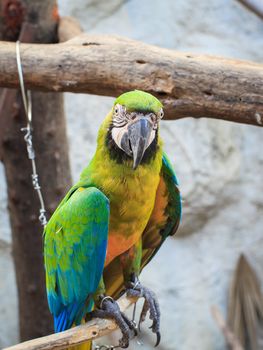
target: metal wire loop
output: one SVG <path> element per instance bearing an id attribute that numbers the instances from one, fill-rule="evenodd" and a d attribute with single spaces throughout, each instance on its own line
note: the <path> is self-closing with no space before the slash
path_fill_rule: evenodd
<path id="1" fill-rule="evenodd" d="M 31 161 L 32 167 L 32 183 L 33 187 L 37 192 L 40 204 L 39 214 L 39 218 L 40 224 L 44 226 L 47 224 L 46 211 L 39 181 L 39 177 L 37 173 L 36 165 L 35 160 L 36 157 L 33 144 L 32 125 L 32 99 L 31 92 L 28 90 L 26 93 L 23 76 L 23 71 L 21 62 L 20 47 L 20 43 L 18 40 L 16 43 L 16 57 L 18 73 L 23 103 L 24 108 L 27 119 L 27 126 L 21 129 L 22 132 L 25 132 L 24 139 L 26 143 L 28 157 Z"/>
<path id="2" fill-rule="evenodd" d="M 114 302 L 114 299 L 113 298 L 109 296 L 105 296 L 105 298 L 104 296 L 100 303 L 100 307 L 101 309 L 105 300 L 111 300 L 109 301 Z"/>

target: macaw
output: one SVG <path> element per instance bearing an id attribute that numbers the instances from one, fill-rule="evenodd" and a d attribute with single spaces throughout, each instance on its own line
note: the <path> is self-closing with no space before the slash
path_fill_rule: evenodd
<path id="1" fill-rule="evenodd" d="M 140 272 L 156 253 L 166 238 L 176 232 L 181 218 L 181 199 L 177 179 L 167 156 L 163 151 L 163 144 L 159 134 L 159 123 L 164 114 L 161 102 L 151 94 L 142 91 L 134 90 L 123 94 L 116 99 L 112 108 L 99 129 L 96 152 L 90 163 L 84 170 L 77 184 L 72 187 L 53 214 L 44 230 L 44 255 L 46 274 L 46 284 L 49 307 L 54 319 L 55 332 L 59 332 L 81 323 L 90 312 L 93 317 L 113 318 L 121 329 L 122 335 L 119 345 L 125 349 L 129 344 L 130 330 L 134 328 L 133 323 L 121 312 L 115 300 L 124 291 L 130 296 L 141 297 L 145 299 L 139 322 L 143 322 L 148 311 L 153 322 L 151 329 L 157 336 L 157 346 L 160 340 L 160 313 L 158 301 L 154 293 L 139 282 Z"/>

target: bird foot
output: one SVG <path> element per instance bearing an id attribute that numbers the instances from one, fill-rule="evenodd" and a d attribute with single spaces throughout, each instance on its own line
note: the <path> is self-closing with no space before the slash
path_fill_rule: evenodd
<path id="1" fill-rule="evenodd" d="M 127 286 L 126 292 L 128 297 L 140 297 L 144 298 L 144 302 L 142 310 L 139 321 L 139 329 L 140 331 L 140 326 L 143 321 L 144 323 L 148 310 L 150 315 L 150 318 L 153 322 L 151 326 L 152 332 L 156 334 L 157 340 L 155 346 L 159 345 L 161 339 L 160 328 L 160 310 L 158 301 L 153 291 L 141 285 L 138 279 L 134 282 L 130 282 Z"/>
<path id="2" fill-rule="evenodd" d="M 137 335 L 137 331 L 132 321 L 130 321 L 124 313 L 120 311 L 118 304 L 111 297 L 107 296 L 100 296 L 100 304 L 99 308 L 91 312 L 91 317 L 95 317 L 105 319 L 105 318 L 114 320 L 120 329 L 122 333 L 122 337 L 119 341 L 119 347 L 123 348 L 127 348 L 129 346 L 129 342 L 131 338 L 130 332 L 133 331 L 135 336 Z"/>

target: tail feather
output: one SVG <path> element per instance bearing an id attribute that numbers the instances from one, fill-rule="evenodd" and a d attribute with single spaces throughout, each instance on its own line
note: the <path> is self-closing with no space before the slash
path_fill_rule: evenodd
<path id="1" fill-rule="evenodd" d="M 65 308 L 59 315 L 55 316 L 54 317 L 54 329 L 56 333 L 59 332 L 60 332 L 66 329 L 66 322 L 67 312 Z"/>
<path id="2" fill-rule="evenodd" d="M 73 303 L 63 308 L 61 312 L 57 316 L 54 315 L 54 329 L 56 333 L 64 331 L 70 328 L 80 324 L 85 323 L 85 321 L 83 318 L 86 313 L 87 312 L 91 311 L 93 307 L 93 303 L 92 299 L 79 303 Z M 92 344 L 91 340 L 84 343 L 76 346 L 69 347 L 68 350 L 92 350 Z"/>
<path id="3" fill-rule="evenodd" d="M 81 302 L 76 302 L 72 303 L 69 305 L 64 307 L 59 314 L 55 315 L 54 316 L 54 329 L 56 333 L 59 332 L 66 330 L 72 327 L 73 323 L 76 325 L 79 325 L 85 313 L 87 308 L 85 306 L 85 301 Z M 90 308 L 90 301 L 87 307 Z"/>
<path id="4" fill-rule="evenodd" d="M 76 346 L 73 346 L 65 350 L 92 350 L 92 341 L 88 341 L 86 342 Z M 85 322 L 84 318 L 81 322 L 81 324 L 84 324 Z"/>
<path id="5" fill-rule="evenodd" d="M 89 341 L 87 342 L 86 342 L 77 346 L 74 346 L 67 349 L 68 350 L 92 350 L 92 343 L 93 342 Z"/>

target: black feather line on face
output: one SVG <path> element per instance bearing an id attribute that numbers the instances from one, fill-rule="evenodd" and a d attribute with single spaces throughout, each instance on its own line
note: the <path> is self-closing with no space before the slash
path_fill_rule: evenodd
<path id="1" fill-rule="evenodd" d="M 105 142 L 106 146 L 109 150 L 110 158 L 114 160 L 119 164 L 121 164 L 128 161 L 132 161 L 132 157 L 130 157 L 120 148 L 119 148 L 115 142 L 112 137 L 112 130 L 114 126 L 111 124 L 107 133 Z M 141 164 L 147 164 L 151 162 L 154 159 L 159 148 L 158 143 L 158 132 L 156 129 L 156 134 L 154 139 L 147 149 L 146 149 L 143 157 L 140 163 Z"/>

